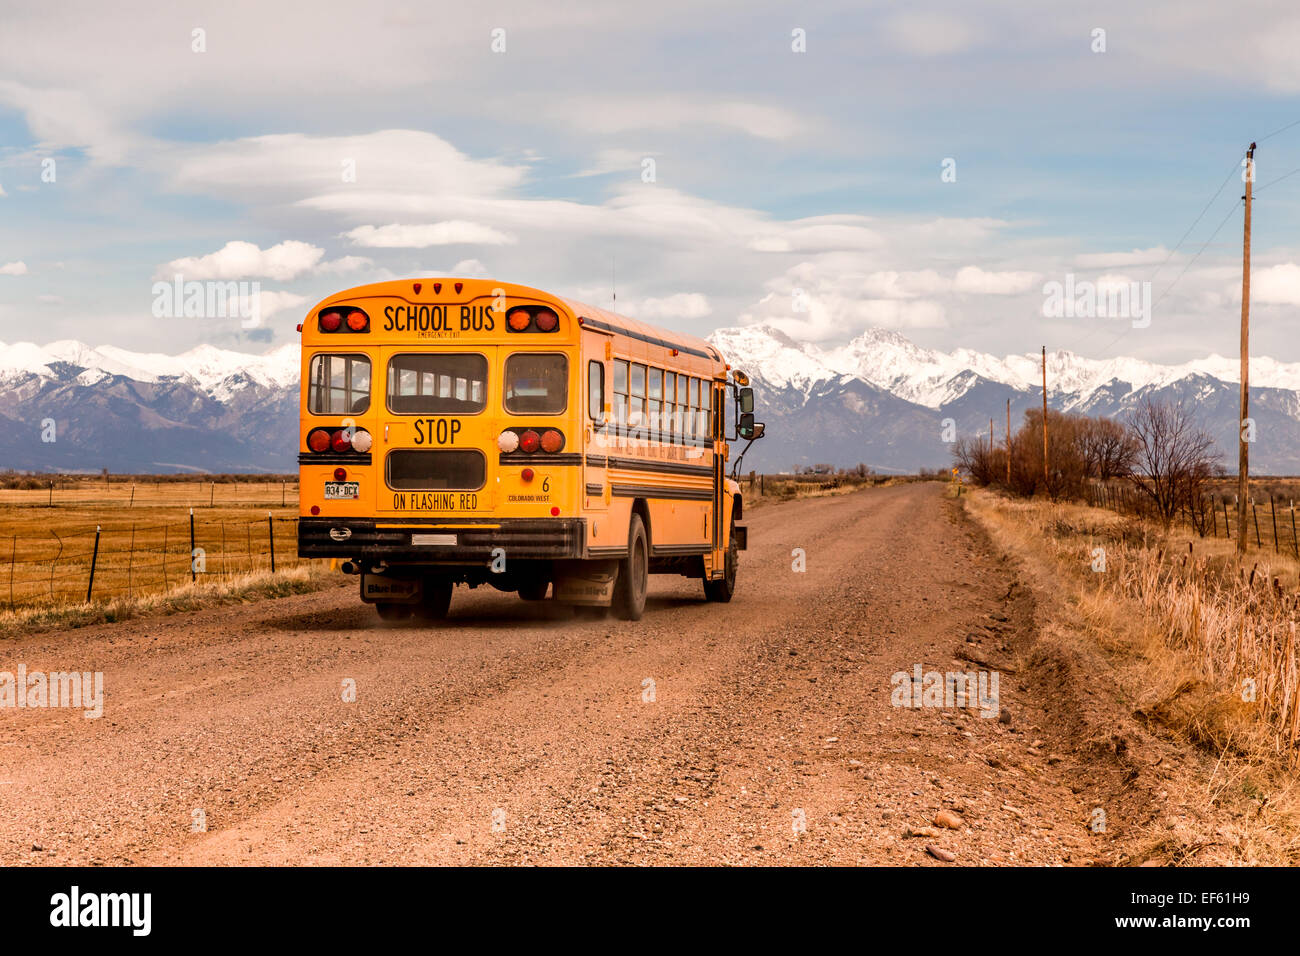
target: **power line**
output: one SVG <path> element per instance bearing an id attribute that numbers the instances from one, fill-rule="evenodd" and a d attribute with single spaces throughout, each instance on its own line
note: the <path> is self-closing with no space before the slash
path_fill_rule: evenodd
<path id="1" fill-rule="evenodd" d="M 1276 178 L 1265 184 L 1254 189 L 1256 194 L 1260 191 L 1297 173 L 1300 173 L 1300 167 L 1298 167 Z"/>
<path id="2" fill-rule="evenodd" d="M 1297 120 L 1265 136 L 1258 139 L 1257 142 L 1261 142 L 1292 128 L 1300 124 L 1300 120 Z"/>
<path id="3" fill-rule="evenodd" d="M 1151 308 L 1153 312 L 1155 307 L 1174 287 L 1206 249 L 1239 207 L 1235 204 L 1229 209 L 1228 213 L 1192 258 L 1188 262 L 1176 278 L 1160 295 L 1152 304 Z M 1111 348 L 1132 330 L 1131 326 L 1123 331 L 1102 348 L 1103 353 Z"/>

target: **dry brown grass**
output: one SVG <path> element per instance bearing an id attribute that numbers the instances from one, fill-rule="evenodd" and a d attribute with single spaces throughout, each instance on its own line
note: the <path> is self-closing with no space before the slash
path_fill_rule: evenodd
<path id="1" fill-rule="evenodd" d="M 147 615 L 167 615 L 194 611 L 209 607 L 301 594 L 339 585 L 344 579 L 327 565 L 313 564 L 300 566 L 272 574 L 268 571 L 239 574 L 226 579 L 210 579 L 181 585 L 166 592 L 87 603 L 69 603 L 0 612 L 0 636 L 17 637 L 44 630 L 82 627 L 102 623 L 111 623 Z"/>
<path id="2" fill-rule="evenodd" d="M 1300 849 L 1300 796 L 1296 771 L 1300 758 L 1300 646 L 1295 632 L 1300 565 L 1290 557 L 1252 549 L 1245 564 L 1238 564 L 1231 541 L 1200 538 L 1187 530 L 1163 533 L 1157 525 L 1083 505 L 1009 499 L 984 490 L 965 497 L 970 510 L 1009 552 L 1041 559 L 1041 569 L 1067 612 L 1049 627 L 1073 631 L 1103 653 L 1119 676 L 1118 713 L 1133 717 L 1150 732 L 1192 746 L 1209 768 L 1203 794 L 1182 795 L 1209 808 L 1230 808 L 1236 819 L 1228 829 L 1239 860 L 1293 862 Z M 1104 550 L 1105 572 L 1093 571 L 1100 549 Z M 1153 857 L 1168 857 L 1152 845 Z"/>

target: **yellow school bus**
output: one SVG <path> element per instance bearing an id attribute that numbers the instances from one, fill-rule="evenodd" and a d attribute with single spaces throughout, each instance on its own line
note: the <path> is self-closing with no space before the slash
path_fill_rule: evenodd
<path id="1" fill-rule="evenodd" d="M 361 598 L 387 620 L 445 618 L 456 585 L 488 585 L 532 601 L 548 599 L 636 621 L 644 612 L 648 573 L 676 574 L 701 579 L 706 599 L 728 602 L 734 592 L 739 553 L 747 545 L 739 486 L 725 471 L 732 441 L 760 438 L 747 378 L 705 340 L 665 330 L 529 287 L 485 279 L 422 278 L 365 285 L 332 295 L 313 308 L 302 323 L 299 555 L 336 559 L 338 568 L 359 578 Z"/>

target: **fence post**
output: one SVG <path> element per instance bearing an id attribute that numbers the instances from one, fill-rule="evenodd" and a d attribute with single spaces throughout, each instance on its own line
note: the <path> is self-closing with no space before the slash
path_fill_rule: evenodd
<path id="1" fill-rule="evenodd" d="M 130 500 L 128 506 L 129 508 L 133 507 L 133 503 L 135 491 L 136 487 L 133 481 L 131 488 Z"/>
<path id="2" fill-rule="evenodd" d="M 1300 560 L 1300 542 L 1297 541 L 1294 499 L 1291 499 L 1290 503 L 1291 519 L 1293 530 L 1293 551 L 1297 559 Z"/>
<path id="3" fill-rule="evenodd" d="M 191 506 L 189 514 L 190 522 L 190 540 L 189 561 L 191 572 L 192 582 L 196 581 L 195 557 L 194 553 L 195 549 L 195 526 L 194 511 Z"/>
<path id="4" fill-rule="evenodd" d="M 282 479 L 282 500 L 281 504 L 284 508 L 286 504 L 286 489 L 287 481 Z"/>
<path id="5" fill-rule="evenodd" d="M 1272 493 L 1270 493 L 1270 509 L 1274 534 L 1275 554 L 1279 553 L 1278 536 L 1276 517 L 1275 499 Z"/>
<path id="6" fill-rule="evenodd" d="M 131 529 L 131 533 L 130 544 L 128 554 L 128 598 L 133 597 L 132 584 L 133 558 L 134 551 L 135 525 L 133 522 Z"/>
<path id="7" fill-rule="evenodd" d="M 164 580 L 164 591 L 169 589 L 167 574 L 168 538 L 168 527 L 165 523 L 163 527 L 164 534 L 164 538 L 162 550 L 162 568 Z"/>
<path id="8" fill-rule="evenodd" d="M 11 555 L 11 566 L 9 578 L 9 599 L 12 612 L 14 609 L 14 595 L 13 591 L 14 571 L 16 563 L 16 534 L 12 536 Z"/>
<path id="9" fill-rule="evenodd" d="M 268 511 L 268 527 L 270 550 L 270 563 L 272 575 L 276 571 L 275 564 L 274 537 L 273 518 L 272 513 Z"/>
<path id="10" fill-rule="evenodd" d="M 101 528 L 97 524 L 95 535 L 95 539 L 92 554 L 92 560 L 90 568 L 86 598 L 86 602 L 90 603 L 92 596 L 94 579 L 100 540 Z"/>
<path id="11" fill-rule="evenodd" d="M 1251 510 L 1253 518 L 1257 541 L 1257 547 L 1262 549 L 1262 541 L 1260 535 L 1258 524 L 1257 509 L 1253 497 L 1250 501 Z"/>
<path id="12" fill-rule="evenodd" d="M 1214 504 L 1214 497 L 1211 495 L 1210 506 L 1210 511 L 1212 519 L 1212 531 L 1213 537 L 1217 538 L 1217 509 Z"/>
<path id="13" fill-rule="evenodd" d="M 1222 501 L 1223 510 L 1225 517 L 1225 539 L 1231 539 L 1231 533 L 1226 498 L 1226 494 L 1225 497 Z"/>

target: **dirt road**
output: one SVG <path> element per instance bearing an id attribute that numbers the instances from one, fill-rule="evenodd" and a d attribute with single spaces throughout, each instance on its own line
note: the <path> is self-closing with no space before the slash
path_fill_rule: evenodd
<path id="1" fill-rule="evenodd" d="M 1093 804 L 1070 746 L 1068 722 L 1049 715 L 1015 661 L 1032 630 L 1033 601 L 939 484 L 924 482 L 754 508 L 735 601 L 728 605 L 705 604 L 698 581 L 652 577 L 648 611 L 640 623 L 576 620 L 563 609 L 488 590 L 458 588 L 446 626 L 382 626 L 349 585 L 311 595 L 0 641 L 0 669 L 103 671 L 104 715 L 86 720 L 79 710 L 0 710 L 0 864 L 493 863 L 870 863 L 944 865 L 926 847 L 956 854 L 956 863 L 1086 863 L 1101 854 L 1086 824 Z M 978 668 L 955 652 L 999 670 L 1002 721 L 955 707 L 903 708 L 891 704 L 891 674 Z M 960 827 L 908 838 L 945 808 L 964 818 Z M 346 681 L 355 681 L 356 702 L 343 700 Z"/>

